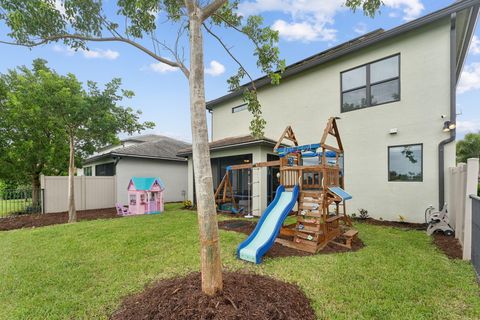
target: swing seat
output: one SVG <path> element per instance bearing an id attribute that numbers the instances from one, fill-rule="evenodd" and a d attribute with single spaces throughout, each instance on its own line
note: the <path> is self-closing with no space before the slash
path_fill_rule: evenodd
<path id="1" fill-rule="evenodd" d="M 233 206 L 232 205 L 231 212 L 234 214 L 238 214 L 242 213 L 244 209 L 243 207 L 238 209 L 238 210 Z"/>

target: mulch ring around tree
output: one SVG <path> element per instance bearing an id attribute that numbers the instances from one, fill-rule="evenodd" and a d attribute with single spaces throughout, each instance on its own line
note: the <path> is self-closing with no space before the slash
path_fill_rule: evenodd
<path id="1" fill-rule="evenodd" d="M 33 214 L 16 215 L 0 218 L 0 231 L 4 231 L 18 229 L 39 227 L 57 224 L 63 224 L 68 222 L 68 212 L 61 212 L 59 213 Z M 109 208 L 105 209 L 101 209 L 77 211 L 77 221 L 86 220 L 106 219 L 113 218 L 119 218 L 115 208 Z"/>
<path id="2" fill-rule="evenodd" d="M 446 236 L 441 232 L 437 232 L 433 234 L 433 241 L 436 246 L 446 255 L 451 259 L 462 259 L 463 254 L 463 250 L 460 243 L 458 239 L 453 236 Z M 364 223 L 381 226 L 385 226 L 398 228 L 408 230 L 415 230 L 426 231 L 427 225 L 423 223 L 411 223 L 395 221 L 390 221 L 378 220 L 370 218 L 365 219 L 356 219 L 357 222 Z"/>
<path id="3" fill-rule="evenodd" d="M 316 319 L 315 314 L 307 297 L 296 285 L 290 284 L 268 277 L 253 274 L 224 272 L 223 277 L 223 291 L 211 297 L 204 294 L 201 290 L 201 279 L 199 273 L 193 273 L 184 277 L 162 280 L 147 288 L 143 292 L 126 298 L 122 303 L 119 309 L 111 316 L 111 320 L 175 319 L 179 320 L 188 319 L 209 319 L 213 320 L 220 319 L 234 319 L 283 320 L 292 319 L 307 320 Z"/>
<path id="4" fill-rule="evenodd" d="M 243 233 L 248 235 L 252 233 L 256 225 L 256 221 L 236 220 L 225 220 L 218 223 L 220 229 Z M 309 256 L 314 254 L 292 248 L 287 247 L 277 243 L 274 243 L 272 247 L 266 252 L 265 257 L 275 258 L 278 257 L 301 256 Z M 352 241 L 352 248 L 350 249 L 329 242 L 323 249 L 315 254 L 326 254 L 336 253 L 357 251 L 364 247 L 362 240 L 357 237 Z M 343 244 L 346 240 L 339 236 L 335 241 Z"/>

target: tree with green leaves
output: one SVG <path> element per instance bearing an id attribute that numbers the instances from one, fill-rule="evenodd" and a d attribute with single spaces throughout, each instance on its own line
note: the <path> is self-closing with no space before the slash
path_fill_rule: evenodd
<path id="1" fill-rule="evenodd" d="M 31 70 L 24 66 L 0 75 L 0 180 L 14 182 L 18 185 L 31 184 L 33 205 L 39 205 L 40 174 L 60 175 L 67 172 L 68 145 L 64 145 L 66 136 L 58 127 L 46 111 L 48 102 L 51 94 L 46 90 L 42 81 L 42 74 L 50 72 L 43 60 L 35 60 Z"/>
<path id="2" fill-rule="evenodd" d="M 61 8 L 55 6 L 56 0 L 0 0 L 0 17 L 11 30 L 8 35 L 12 40 L 0 41 L 4 43 L 32 47 L 52 42 L 60 41 L 73 48 L 87 48 L 88 42 L 119 42 L 131 45 L 157 61 L 181 70 L 189 82 L 193 158 L 200 238 L 202 289 L 206 294 L 212 295 L 223 288 L 220 252 L 208 139 L 205 106 L 204 65 L 204 31 L 214 38 L 226 52 L 238 65 L 238 71 L 228 80 L 231 90 L 243 90 L 243 97 L 252 115 L 250 128 L 254 136 L 261 136 L 266 123 L 262 117 L 261 109 L 253 79 L 230 49 L 225 39 L 219 35 L 218 30 L 223 28 L 239 32 L 252 44 L 259 69 L 270 77 L 272 84 L 279 84 L 281 73 L 285 67 L 285 62 L 279 57 L 278 42 L 278 33 L 267 26 L 263 26 L 263 19 L 259 16 L 241 17 L 237 11 L 239 0 L 117 0 L 116 16 L 108 16 L 103 9 L 101 0 L 65 0 Z M 156 23 L 157 15 L 177 26 L 178 30 L 176 39 L 171 45 L 159 37 L 160 26 Z M 366 14 L 372 15 L 381 4 L 381 0 L 346 0 L 346 6 L 353 8 L 362 7 Z M 183 53 L 182 38 L 186 35 L 189 52 L 188 65 Z M 240 82 L 247 77 L 249 85 L 240 86 Z M 170 58 L 161 55 L 161 50 L 168 53 Z M 152 43 L 151 47 L 147 48 L 144 43 Z"/>
<path id="3" fill-rule="evenodd" d="M 456 147 L 456 151 L 457 163 L 461 162 L 466 163 L 468 158 L 480 158 L 480 133 L 469 133 L 465 135 L 464 139 L 457 142 Z"/>
<path id="4" fill-rule="evenodd" d="M 135 112 L 130 108 L 126 108 L 116 105 L 124 98 L 133 97 L 133 92 L 126 90 L 120 90 L 121 79 L 114 79 L 105 85 L 104 89 L 100 90 L 95 82 L 88 81 L 86 90 L 73 74 L 61 75 L 47 67 L 46 61 L 38 59 L 33 62 L 33 70 L 20 66 L 19 71 L 13 70 L 1 77 L 3 83 L 2 87 L 6 88 L 6 97 L 0 105 L 1 109 L 0 122 L 1 127 L 0 136 L 1 140 L 0 149 L 4 151 L 0 158 L 6 172 L 11 171 L 10 178 L 26 173 L 32 177 L 32 184 L 35 191 L 40 187 L 39 174 L 62 174 L 68 170 L 68 204 L 69 222 L 76 222 L 76 215 L 74 193 L 74 181 L 75 169 L 80 161 L 75 161 L 76 157 L 80 160 L 90 155 L 97 149 L 106 145 L 118 143 L 118 133 L 125 132 L 131 134 L 154 126 L 152 122 L 139 123 L 140 111 Z M 38 196 L 34 190 L 34 197 Z M 9 177 L 4 173 L 4 178 Z"/>
<path id="5" fill-rule="evenodd" d="M 93 153 L 98 148 L 118 143 L 118 134 L 123 132 L 130 134 L 154 127 L 154 122 L 139 123 L 139 117 L 142 112 L 116 105 L 125 98 L 130 98 L 135 94 L 128 90 L 120 90 L 121 79 L 114 79 L 105 85 L 104 90 L 100 90 L 95 82 L 91 81 L 87 82 L 87 90 L 83 89 L 82 85 L 73 74 L 63 76 L 52 71 L 43 74 L 43 83 L 45 83 L 45 91 L 49 93 L 49 100 L 45 111 L 67 138 L 69 154 L 68 171 L 68 208 L 69 222 L 77 222 L 74 194 L 75 157 L 78 153 L 82 159 Z"/>

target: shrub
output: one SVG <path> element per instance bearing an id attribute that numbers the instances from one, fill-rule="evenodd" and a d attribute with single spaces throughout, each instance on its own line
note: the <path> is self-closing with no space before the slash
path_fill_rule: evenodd
<path id="1" fill-rule="evenodd" d="M 183 201 L 183 208 L 188 209 L 192 209 L 193 207 L 192 201 L 188 200 L 184 200 L 186 201 Z"/>
<path id="2" fill-rule="evenodd" d="M 363 209 L 359 209 L 359 219 L 365 219 L 369 218 L 368 211 L 369 210 Z"/>

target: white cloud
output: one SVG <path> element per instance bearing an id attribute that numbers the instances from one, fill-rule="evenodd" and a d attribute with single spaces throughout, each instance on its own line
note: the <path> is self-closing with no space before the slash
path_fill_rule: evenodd
<path id="1" fill-rule="evenodd" d="M 480 63 L 471 63 L 473 64 L 466 65 L 461 75 L 460 81 L 458 85 L 457 91 L 459 94 L 464 93 L 468 91 L 480 89 Z"/>
<path id="2" fill-rule="evenodd" d="M 109 49 L 105 50 L 101 49 L 95 49 L 85 50 L 80 48 L 76 50 L 69 47 L 65 47 L 58 45 L 54 45 L 52 49 L 56 52 L 62 53 L 68 56 L 72 56 L 77 52 L 82 54 L 85 58 L 90 59 L 103 59 L 114 60 L 118 58 L 120 54 L 119 52 Z"/>
<path id="3" fill-rule="evenodd" d="M 205 70 L 205 73 L 210 75 L 213 76 L 218 76 L 224 73 L 225 71 L 225 66 L 217 61 L 216 60 L 212 60 L 210 63 L 209 68 L 208 66 Z"/>
<path id="4" fill-rule="evenodd" d="M 475 55 L 480 54 L 480 40 L 475 34 L 472 39 L 472 41 L 470 45 L 470 52 Z"/>
<path id="5" fill-rule="evenodd" d="M 456 130 L 460 133 L 464 133 L 464 134 L 472 132 L 476 132 L 475 133 L 480 131 L 480 121 L 478 120 L 464 120 L 466 121 L 457 120 L 456 123 L 457 125 Z"/>
<path id="6" fill-rule="evenodd" d="M 97 49 L 93 49 L 89 50 L 80 50 L 86 59 L 87 58 L 102 58 L 110 60 L 114 60 L 118 58 L 120 54 L 119 53 L 119 52 L 108 49 L 107 50 Z"/>
<path id="7" fill-rule="evenodd" d="M 402 9 L 404 15 L 403 19 L 407 21 L 417 18 L 421 14 L 424 9 L 424 6 L 421 0 L 383 0 L 385 6 L 390 7 L 394 9 Z"/>
<path id="8" fill-rule="evenodd" d="M 174 72 L 178 71 L 179 69 L 175 67 L 173 67 L 161 62 L 157 62 L 155 63 L 151 63 L 149 66 L 150 69 L 155 72 L 165 74 L 165 73 Z"/>
<path id="9" fill-rule="evenodd" d="M 346 9 L 344 5 L 345 0 L 330 0 L 326 1 L 312 0 L 250 0 L 239 4 L 239 13 L 245 16 L 267 12 L 272 12 L 276 11 L 288 15 L 290 19 L 280 19 L 275 22 L 272 27 L 280 33 L 280 36 L 290 41 L 330 41 L 335 40 L 336 30 L 332 27 L 335 21 L 334 18 L 337 13 Z M 386 6 L 396 10 L 402 10 L 405 20 L 410 20 L 419 16 L 424 9 L 421 0 L 383 0 Z"/>
<path id="10" fill-rule="evenodd" d="M 306 42 L 315 41 L 330 41 L 335 40 L 336 30 L 330 27 L 334 22 L 334 17 L 337 12 L 344 9 L 342 6 L 344 0 L 332 0 L 328 1 L 308 0 L 256 0 L 241 3 L 239 7 L 239 12 L 244 15 L 257 14 L 263 12 L 268 12 L 277 11 L 288 15 L 291 19 L 279 19 L 273 24 L 272 28 L 278 31 L 281 37 L 289 41 L 302 41 Z"/>
<path id="11" fill-rule="evenodd" d="M 368 29 L 366 24 L 364 23 L 358 23 L 354 28 L 354 32 L 359 34 L 361 35 L 367 33 L 367 31 Z"/>
<path id="12" fill-rule="evenodd" d="M 300 41 L 307 42 L 320 40 L 327 41 L 335 40 L 336 33 L 335 29 L 326 28 L 323 26 L 310 23 L 305 21 L 303 22 L 292 22 L 290 23 L 280 19 L 278 20 L 272 25 L 272 29 L 278 31 L 280 35 L 288 41 Z"/>

